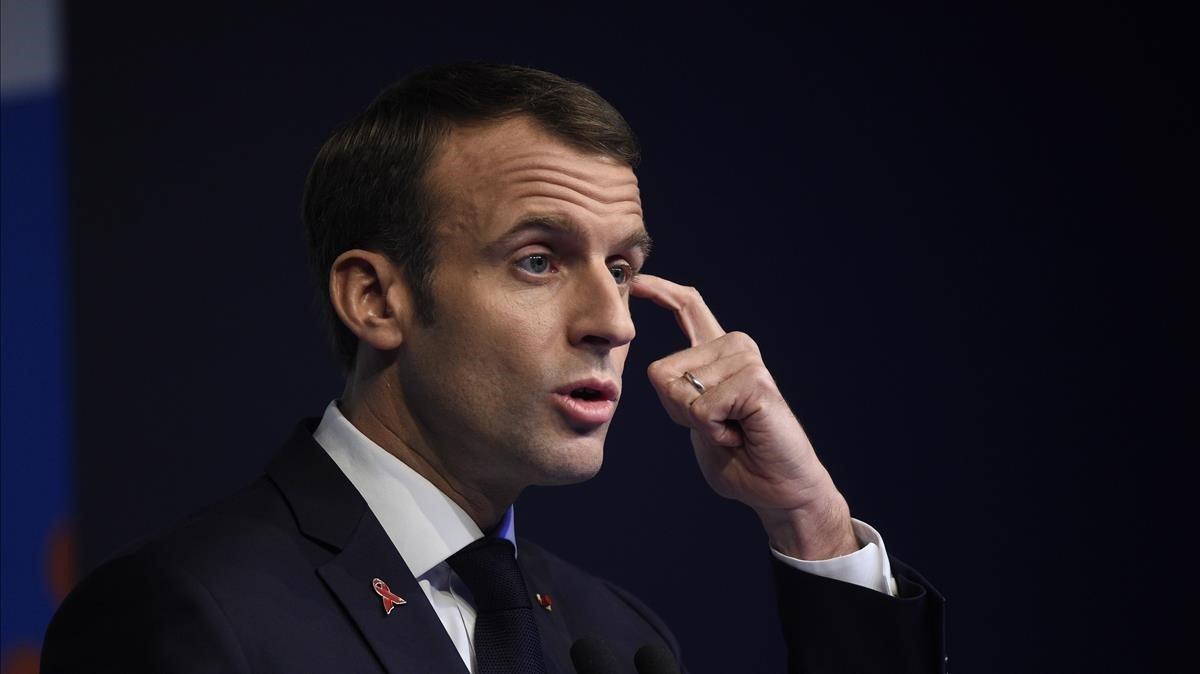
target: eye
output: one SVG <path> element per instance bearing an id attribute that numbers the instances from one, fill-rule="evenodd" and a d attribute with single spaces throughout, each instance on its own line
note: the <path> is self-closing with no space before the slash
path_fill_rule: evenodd
<path id="1" fill-rule="evenodd" d="M 550 268 L 550 257 L 541 253 L 524 257 L 517 262 L 517 266 L 530 273 L 539 275 L 547 272 Z"/>
<path id="2" fill-rule="evenodd" d="M 614 279 L 618 284 L 623 285 L 628 284 L 637 273 L 635 269 L 630 264 L 622 263 L 609 268 L 613 275 Z"/>

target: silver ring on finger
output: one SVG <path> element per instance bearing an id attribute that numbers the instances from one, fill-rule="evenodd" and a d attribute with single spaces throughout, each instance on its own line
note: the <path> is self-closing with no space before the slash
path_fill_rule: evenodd
<path id="1" fill-rule="evenodd" d="M 682 376 L 696 389 L 699 394 L 704 394 L 706 388 L 700 380 L 688 371 L 685 371 Z"/>

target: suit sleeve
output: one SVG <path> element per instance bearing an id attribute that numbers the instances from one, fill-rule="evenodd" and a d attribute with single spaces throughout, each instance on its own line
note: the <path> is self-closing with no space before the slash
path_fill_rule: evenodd
<path id="1" fill-rule="evenodd" d="M 780 614 L 788 651 L 788 671 L 794 674 L 819 674 L 845 672 L 892 674 L 944 673 L 946 660 L 944 637 L 944 598 L 915 571 L 895 558 L 889 558 L 897 586 L 897 596 L 892 596 L 853 584 L 799 571 L 772 558 L 779 599 Z"/>
<path id="2" fill-rule="evenodd" d="M 83 672 L 154 672 L 186 674 L 251 671 L 235 635 L 220 607 L 202 584 L 179 568 L 165 569 L 135 557 L 126 557 L 102 566 L 69 595 L 52 620 L 47 632 L 41 656 L 41 673 L 48 674 Z"/>

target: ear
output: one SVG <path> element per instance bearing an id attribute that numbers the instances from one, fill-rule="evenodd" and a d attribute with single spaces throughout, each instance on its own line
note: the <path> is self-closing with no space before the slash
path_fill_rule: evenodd
<path id="1" fill-rule="evenodd" d="M 399 348 L 403 341 L 412 312 L 411 296 L 406 280 L 398 267 L 382 254 L 359 249 L 343 252 L 332 264 L 329 281 L 330 303 L 343 324 L 365 344 L 379 351 L 391 351 Z"/>

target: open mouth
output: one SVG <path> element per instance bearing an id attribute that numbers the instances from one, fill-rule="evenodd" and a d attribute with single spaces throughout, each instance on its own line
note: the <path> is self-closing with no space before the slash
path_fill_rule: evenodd
<path id="1" fill-rule="evenodd" d="M 619 388 L 612 382 L 597 378 L 578 380 L 555 391 L 554 397 L 559 408 L 573 424 L 582 427 L 594 427 L 609 422 L 612 418 L 619 395 Z"/>

